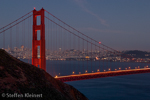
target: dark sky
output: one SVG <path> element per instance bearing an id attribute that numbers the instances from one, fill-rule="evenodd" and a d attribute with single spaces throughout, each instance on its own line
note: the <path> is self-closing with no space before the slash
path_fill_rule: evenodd
<path id="1" fill-rule="evenodd" d="M 0 3 L 0 27 L 2 27 L 15 20 L 25 14 L 33 10 L 34 6 L 39 11 L 42 7 L 51 13 L 78 30 L 87 35 L 98 41 L 100 41 L 104 44 L 118 50 L 139 50 L 150 51 L 150 44 L 149 46 L 150 40 L 150 0 L 46 0 L 1 0 Z"/>

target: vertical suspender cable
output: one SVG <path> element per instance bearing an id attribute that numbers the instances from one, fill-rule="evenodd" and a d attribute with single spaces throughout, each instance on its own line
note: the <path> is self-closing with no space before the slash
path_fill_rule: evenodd
<path id="1" fill-rule="evenodd" d="M 3 48 L 5 49 L 5 30 L 3 34 Z M 4 30 L 4 29 L 3 29 Z"/>
<path id="2" fill-rule="evenodd" d="M 101 71 L 100 66 L 101 57 L 100 52 L 100 46 L 99 49 L 99 73 Z"/>
<path id="3" fill-rule="evenodd" d="M 10 50 L 12 50 L 12 26 L 10 29 Z M 10 24 L 10 26 L 11 26 L 11 25 Z"/>
<path id="4" fill-rule="evenodd" d="M 103 58 L 103 72 L 104 70 L 104 52 L 105 54 L 104 49 L 104 45 L 103 47 L 103 53 L 102 58 L 103 56 L 102 60 Z"/>
<path id="5" fill-rule="evenodd" d="M 84 61 L 85 63 L 84 59 L 85 58 L 83 58 L 85 54 L 84 47 L 84 39 L 83 41 L 83 56 L 82 55 L 83 62 L 82 60 L 83 64 L 83 68 L 81 72 L 81 73 L 84 72 Z"/>
<path id="6" fill-rule="evenodd" d="M 89 57 L 88 52 L 88 38 L 87 41 L 87 59 L 86 57 L 87 61 L 87 71 L 85 72 L 88 72 L 88 62 L 89 58 L 88 55 Z"/>
<path id="7" fill-rule="evenodd" d="M 92 56 L 93 58 L 92 53 L 93 55 L 92 50 L 92 39 L 91 41 L 91 73 L 93 71 L 92 68 L 92 61 L 93 59 Z"/>
<path id="8" fill-rule="evenodd" d="M 48 45 L 47 51 L 48 57 L 48 61 L 47 59 L 48 64 L 47 62 L 48 66 L 46 67 L 50 67 L 50 64 L 49 64 L 50 62 L 49 58 L 50 54 L 50 47 L 49 49 L 50 45 L 49 46 L 50 42 L 49 40 L 50 40 L 49 34 L 50 36 L 50 33 L 49 33 L 51 29 L 50 29 L 49 25 L 49 21 L 47 19 L 48 25 L 48 33 L 47 31 L 48 37 L 48 41 L 47 39 Z M 48 17 L 49 19 L 49 15 L 48 13 Z M 51 73 L 50 73 L 51 75 L 53 74 Z M 51 69 L 50 68 L 50 70 L 51 70 Z"/>
<path id="9" fill-rule="evenodd" d="M 77 72 L 79 72 L 80 68 L 80 62 L 79 64 L 80 60 L 80 55 L 79 57 L 80 53 L 80 39 L 78 36 L 78 64 L 77 68 L 78 68 Z M 78 35 L 79 36 L 79 32 Z"/>

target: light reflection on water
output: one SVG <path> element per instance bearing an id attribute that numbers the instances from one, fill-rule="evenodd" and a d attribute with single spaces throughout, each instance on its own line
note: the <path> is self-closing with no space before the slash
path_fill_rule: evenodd
<path id="1" fill-rule="evenodd" d="M 71 85 L 73 86 L 81 92 L 90 100 L 150 100 L 150 73 L 145 73 L 147 74 L 139 74 L 131 75 L 119 76 L 103 78 L 93 79 L 77 81 L 67 82 L 66 83 Z M 107 66 L 111 66 L 111 69 L 119 68 L 120 66 L 123 68 L 125 68 L 129 66 L 132 68 L 134 68 L 140 65 L 140 67 L 143 67 L 147 65 L 148 64 L 140 63 L 125 63 L 122 65 L 118 62 L 110 62 L 112 63 L 104 62 L 100 62 L 74 61 L 47 61 L 47 69 L 46 67 L 47 72 L 51 74 L 52 76 L 59 75 L 59 72 L 61 76 L 62 75 L 72 74 L 72 71 L 75 71 L 75 73 L 78 73 L 80 69 L 81 74 L 82 73 L 84 73 L 86 69 L 90 70 L 97 71 L 97 69 L 103 70 L 103 68 L 108 70 Z M 24 60 L 22 61 L 28 62 L 28 60 Z M 95 67 L 91 67 L 92 64 Z M 82 65 L 82 69 L 81 67 Z"/>
<path id="2" fill-rule="evenodd" d="M 73 86 L 85 95 L 90 100 L 150 100 L 150 73 L 145 73 L 147 74 L 141 74 L 129 75 L 113 77 L 104 78 L 94 79 L 78 81 L 66 82 L 66 83 L 71 85 Z"/>

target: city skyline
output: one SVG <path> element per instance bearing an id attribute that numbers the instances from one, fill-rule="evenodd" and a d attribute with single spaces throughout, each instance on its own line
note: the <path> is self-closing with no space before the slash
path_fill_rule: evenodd
<path id="1" fill-rule="evenodd" d="M 150 52 L 145 52 L 136 50 L 134 51 L 119 51 L 121 52 L 116 51 L 100 50 L 90 50 L 82 49 L 84 50 L 74 49 L 67 49 L 62 51 L 60 47 L 58 50 L 52 50 L 46 49 L 46 60 L 53 60 L 57 61 L 57 60 L 61 61 L 64 60 L 85 61 L 89 61 L 87 60 L 94 61 L 103 61 L 120 62 L 150 62 Z M 19 59 L 26 59 L 31 60 L 32 58 L 32 49 L 30 48 L 26 48 L 23 44 L 20 48 L 14 47 L 15 48 L 11 48 L 8 46 L 9 47 L 4 50 L 13 56 Z M 37 57 L 40 58 L 40 49 L 38 49 L 37 53 Z"/>
<path id="2" fill-rule="evenodd" d="M 138 50 L 149 51 L 150 49 L 149 44 L 149 40 L 150 34 L 149 36 L 150 28 L 149 30 L 150 23 L 149 16 L 150 18 L 150 13 L 148 12 L 150 1 L 146 0 L 145 1 L 137 0 L 129 1 L 131 0 L 123 0 L 121 1 L 117 0 L 109 1 L 111 0 L 105 1 L 100 1 L 78 0 L 74 0 L 68 1 L 70 0 L 60 1 L 46 1 L 48 2 L 37 0 L 39 1 L 28 1 L 30 0 L 22 1 L 17 0 L 13 1 L 10 1 L 6 0 L 4 1 L 0 1 L 0 9 L 2 9 L 0 19 L 0 23 L 1 21 L 0 27 L 2 27 L 6 25 L 20 17 L 26 13 L 33 10 L 35 6 L 36 10 L 40 10 L 42 7 L 62 20 L 83 33 L 94 39 L 98 41 L 100 41 L 104 44 L 113 48 L 117 50 Z"/>

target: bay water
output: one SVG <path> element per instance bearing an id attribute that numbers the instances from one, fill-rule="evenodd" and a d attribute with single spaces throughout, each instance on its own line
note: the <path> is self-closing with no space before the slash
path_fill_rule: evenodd
<path id="1" fill-rule="evenodd" d="M 76 81 L 66 82 L 67 84 L 71 85 L 81 92 L 82 93 L 90 100 L 150 100 L 150 73 L 145 73 L 143 74 L 126 75 L 122 76 L 108 77 L 102 78 L 92 79 Z M 147 66 L 147 64 L 139 63 L 125 63 L 125 61 L 122 65 L 120 62 L 110 62 L 112 63 L 106 62 L 97 62 L 75 61 L 46 61 L 46 68 L 47 72 L 53 76 L 59 75 L 58 76 L 73 74 L 72 73 L 73 70 L 76 73 L 74 74 L 78 74 L 78 72 L 83 73 L 84 73 L 84 71 L 88 69 L 88 70 L 96 72 L 98 68 L 99 69 L 102 70 L 106 69 L 107 70 L 110 66 L 112 70 L 116 68 L 118 69 L 119 67 L 124 68 L 128 68 L 129 66 L 132 68 L 137 67 L 139 64 L 141 68 L 142 67 Z M 25 60 L 24 59 L 21 61 L 30 62 L 31 64 L 31 61 Z"/>

